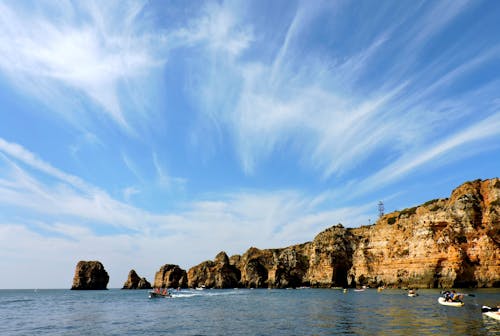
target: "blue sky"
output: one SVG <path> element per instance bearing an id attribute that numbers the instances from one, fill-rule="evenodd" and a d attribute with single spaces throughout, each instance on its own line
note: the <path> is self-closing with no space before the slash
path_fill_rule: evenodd
<path id="1" fill-rule="evenodd" d="M 95 1 L 0 1 L 0 270 L 0 288 L 70 288 L 75 265 L 80 260 L 101 260 L 111 276 L 110 287 L 121 287 L 131 268 L 152 281 L 156 271 L 165 263 L 177 264 L 186 269 L 219 253 L 240 254 L 251 246 L 263 248 L 280 247 L 312 240 L 317 233 L 339 222 L 350 228 L 376 221 L 378 200 L 383 200 L 387 211 L 413 206 L 435 198 L 447 197 L 463 181 L 498 176 L 500 163 L 500 3 L 494 1 L 453 1 L 198 1 Z"/>

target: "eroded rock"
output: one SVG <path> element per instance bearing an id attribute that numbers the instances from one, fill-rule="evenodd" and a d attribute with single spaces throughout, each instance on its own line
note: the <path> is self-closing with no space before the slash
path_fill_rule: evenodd
<path id="1" fill-rule="evenodd" d="M 101 262 L 97 261 L 79 261 L 76 267 L 73 283 L 71 289 L 74 290 L 102 290 L 107 289 L 107 285 L 109 281 L 109 276 Z"/>

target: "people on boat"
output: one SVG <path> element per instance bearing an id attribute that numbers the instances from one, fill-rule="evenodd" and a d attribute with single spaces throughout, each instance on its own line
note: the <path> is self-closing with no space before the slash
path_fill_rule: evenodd
<path id="1" fill-rule="evenodd" d="M 445 298 L 445 301 L 450 302 L 452 301 L 451 296 L 450 290 L 449 292 L 448 290 L 443 293 L 443 297 Z"/>
<path id="2" fill-rule="evenodd" d="M 450 294 L 450 297 L 451 301 L 456 302 L 462 302 L 463 296 L 463 294 L 460 294 L 458 293 L 454 290 L 452 290 Z"/>

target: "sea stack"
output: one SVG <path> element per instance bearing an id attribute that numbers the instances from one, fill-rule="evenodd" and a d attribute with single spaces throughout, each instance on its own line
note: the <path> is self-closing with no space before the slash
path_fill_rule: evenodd
<path id="1" fill-rule="evenodd" d="M 124 284 L 122 289 L 152 289 L 151 284 L 147 281 L 145 277 L 139 277 L 135 270 L 132 269 L 129 273 L 127 280 Z"/>
<path id="2" fill-rule="evenodd" d="M 73 281 L 72 290 L 103 290 L 107 289 L 107 285 L 109 281 L 109 276 L 101 262 L 97 261 L 79 261 L 76 267 L 75 273 Z"/>
<path id="3" fill-rule="evenodd" d="M 177 265 L 169 264 L 164 264 L 155 275 L 154 286 L 156 288 L 179 288 L 177 287 L 186 288 L 187 286 L 187 276 L 186 271 L 182 269 Z"/>

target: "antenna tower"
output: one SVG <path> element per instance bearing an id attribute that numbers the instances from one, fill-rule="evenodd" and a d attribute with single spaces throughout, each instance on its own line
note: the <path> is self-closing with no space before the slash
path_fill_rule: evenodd
<path id="1" fill-rule="evenodd" d="M 384 203 L 381 201 L 379 201 L 378 205 L 379 217 L 382 217 L 384 214 Z"/>

